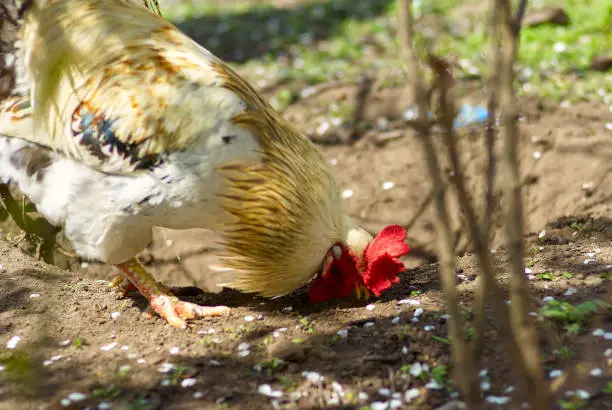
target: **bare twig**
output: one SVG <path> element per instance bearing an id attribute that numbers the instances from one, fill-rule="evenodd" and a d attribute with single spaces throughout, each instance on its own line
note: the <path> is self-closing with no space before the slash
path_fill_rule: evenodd
<path id="1" fill-rule="evenodd" d="M 493 225 L 493 213 L 495 201 L 495 188 L 494 184 L 496 171 L 495 132 L 497 101 L 497 92 L 499 85 L 499 70 L 501 58 L 498 52 L 497 30 L 498 26 L 497 21 L 498 13 L 492 11 L 489 29 L 491 45 L 489 60 L 489 97 L 487 105 L 487 113 L 485 139 L 487 158 L 486 186 L 484 210 L 481 221 L 487 242 L 487 248 L 490 242 Z M 485 329 L 486 323 L 484 319 L 488 290 L 488 281 L 481 278 L 476 284 L 474 307 L 474 335 L 473 346 L 476 361 L 484 349 Z"/>
<path id="2" fill-rule="evenodd" d="M 449 332 L 452 338 L 451 351 L 454 365 L 455 378 L 469 407 L 473 409 L 482 408 L 478 377 L 472 361 L 472 355 L 469 351 L 469 346 L 464 342 L 463 327 L 463 320 L 459 305 L 459 299 L 457 289 L 457 278 L 455 273 L 452 231 L 445 198 L 444 185 L 441 168 L 430 134 L 427 93 L 423 82 L 422 75 L 414 48 L 413 23 L 410 0 L 398 0 L 398 33 L 408 77 L 412 82 L 417 100 L 418 116 L 415 126 L 420 136 L 419 140 L 422 146 L 433 185 L 436 212 L 435 223 L 437 233 L 441 275 L 442 282 L 451 319 L 449 323 Z"/>
<path id="3" fill-rule="evenodd" d="M 525 1 L 521 1 L 518 17 L 512 18 L 509 0 L 494 0 L 494 6 L 499 14 L 499 30 L 502 46 L 500 52 L 502 58 L 500 70 L 500 105 L 503 128 L 503 148 L 501 160 L 502 184 L 505 201 L 505 223 L 510 269 L 510 292 L 512 304 L 510 311 L 510 317 L 516 341 L 521 347 L 520 352 L 526 368 L 522 375 L 532 409 L 550 409 L 550 389 L 544 378 L 540 362 L 538 343 L 535 328 L 529 316 L 528 287 L 524 274 L 523 209 L 518 159 L 518 135 L 516 99 L 513 85 L 514 77 L 514 66 L 518 45 L 517 39 Z"/>

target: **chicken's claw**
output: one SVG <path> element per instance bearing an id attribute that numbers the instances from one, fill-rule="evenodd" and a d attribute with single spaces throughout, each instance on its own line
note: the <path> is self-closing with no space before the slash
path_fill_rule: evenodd
<path id="1" fill-rule="evenodd" d="M 113 279 L 108 286 L 110 288 L 117 288 L 122 296 L 126 296 L 129 292 L 138 290 L 135 285 L 134 285 L 125 277 L 121 274 L 117 274 Z"/>
<path id="2" fill-rule="evenodd" d="M 170 290 L 163 285 L 157 282 L 146 270 L 138 260 L 134 258 L 124 263 L 116 265 L 123 272 L 111 282 L 111 287 L 117 287 L 124 291 L 131 286 L 135 287 L 140 293 L 148 299 L 153 310 L 165 319 L 173 326 L 179 328 L 187 328 L 186 321 L 191 319 L 214 316 L 219 316 L 228 313 L 230 309 L 224 306 L 207 307 L 179 300 Z M 125 284 L 126 279 L 130 284 Z"/>
<path id="3" fill-rule="evenodd" d="M 186 320 L 205 317 L 220 316 L 229 313 L 230 308 L 223 306 L 202 306 L 192 303 L 181 301 L 176 297 L 172 295 L 160 295 L 154 296 L 151 300 L 151 305 L 152 309 L 169 322 L 173 326 L 179 328 L 187 328 Z"/>

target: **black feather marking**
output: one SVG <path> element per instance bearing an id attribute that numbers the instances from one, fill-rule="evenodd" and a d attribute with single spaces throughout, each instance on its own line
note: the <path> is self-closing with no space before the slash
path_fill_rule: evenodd
<path id="1" fill-rule="evenodd" d="M 146 154 L 145 150 L 144 143 L 125 143 L 116 136 L 114 129 L 115 120 L 107 118 L 102 114 L 98 113 L 90 108 L 86 102 L 82 102 L 73 113 L 71 129 L 74 137 L 78 139 L 78 143 L 86 148 L 91 155 L 102 161 L 107 159 L 114 155 L 118 155 L 123 159 L 127 160 L 134 170 L 148 170 L 162 163 L 161 155 L 157 154 Z"/>

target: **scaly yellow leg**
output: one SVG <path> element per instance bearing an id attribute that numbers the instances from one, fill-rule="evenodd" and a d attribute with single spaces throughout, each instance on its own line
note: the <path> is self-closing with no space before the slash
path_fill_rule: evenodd
<path id="1" fill-rule="evenodd" d="M 140 293 L 148 299 L 153 309 L 173 326 L 180 328 L 186 328 L 186 320 L 202 317 L 219 316 L 228 313 L 230 309 L 224 306 L 220 306 L 208 307 L 181 301 L 167 289 L 153 278 L 136 258 L 134 258 L 124 263 L 115 265 L 121 270 L 123 274 L 137 289 Z M 120 285 L 121 281 L 116 277 L 111 284 Z"/>
<path id="2" fill-rule="evenodd" d="M 361 285 L 357 285 L 355 292 L 357 299 L 359 300 L 363 299 L 367 301 L 370 297 L 370 291 L 365 286 Z"/>

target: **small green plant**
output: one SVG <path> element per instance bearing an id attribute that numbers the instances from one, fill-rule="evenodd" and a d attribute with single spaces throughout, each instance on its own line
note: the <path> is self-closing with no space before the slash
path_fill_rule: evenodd
<path id="1" fill-rule="evenodd" d="M 601 300 L 595 300 L 587 301 L 575 306 L 567 302 L 561 302 L 553 300 L 548 302 L 540 309 L 539 314 L 542 318 L 546 318 L 551 320 L 562 327 L 568 334 L 574 335 L 579 334 L 582 330 L 584 325 L 588 323 L 593 315 L 600 309 L 610 309 L 612 305 Z"/>
<path id="2" fill-rule="evenodd" d="M 431 368 L 430 375 L 431 379 L 441 386 L 446 389 L 450 389 L 448 381 L 448 374 L 450 366 L 448 365 L 439 365 Z"/>
<path id="3" fill-rule="evenodd" d="M 79 337 L 78 337 L 74 339 L 73 343 L 73 347 L 76 349 L 83 347 L 84 347 L 85 344 L 86 346 L 86 342 L 82 339 Z"/>
<path id="4" fill-rule="evenodd" d="M 573 356 L 574 358 L 575 353 L 567 347 L 565 346 L 559 349 L 559 352 L 562 358 L 565 359 L 571 359 Z"/>
<path id="5" fill-rule="evenodd" d="M 403 326 L 396 330 L 396 336 L 399 341 L 401 341 L 405 340 L 410 332 L 410 327 L 408 326 Z"/>
<path id="6" fill-rule="evenodd" d="M 111 384 L 107 386 L 103 386 L 96 388 L 92 391 L 93 396 L 102 398 L 107 399 L 112 399 L 116 398 L 122 394 L 123 390 L 118 386 L 114 384 Z"/>
<path id="7" fill-rule="evenodd" d="M 578 397 L 574 397 L 570 400 L 559 400 L 559 405 L 560 405 L 562 409 L 571 410 L 579 410 L 585 408 L 589 402 L 586 400 Z"/>
<path id="8" fill-rule="evenodd" d="M 555 275 L 551 272 L 547 272 L 539 275 L 540 278 L 544 280 L 551 281 L 555 279 Z"/>

